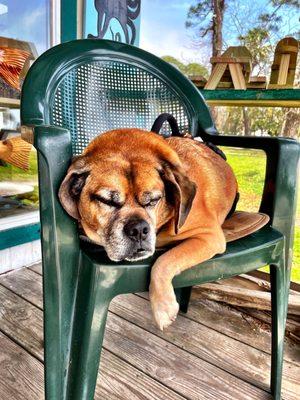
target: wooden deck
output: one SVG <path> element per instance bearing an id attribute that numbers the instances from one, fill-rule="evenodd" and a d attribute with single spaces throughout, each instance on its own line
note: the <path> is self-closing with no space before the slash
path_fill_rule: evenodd
<path id="1" fill-rule="evenodd" d="M 189 312 L 185 315 L 180 315 L 172 327 L 164 333 L 159 332 L 152 321 L 149 303 L 146 295 L 127 295 L 116 298 L 111 304 L 101 362 L 101 374 L 98 381 L 95 399 L 115 400 L 151 400 L 214 399 L 219 400 L 232 399 L 237 400 L 270 399 L 268 388 L 270 364 L 270 333 L 267 327 L 260 324 L 254 319 L 230 307 L 208 301 L 198 296 L 195 290 Z M 43 344 L 42 321 L 42 284 L 41 267 L 38 265 L 31 268 L 22 269 L 0 276 L 0 400 L 32 400 L 43 399 Z M 300 346 L 287 340 L 285 354 L 283 396 L 285 400 L 300 399 Z"/>

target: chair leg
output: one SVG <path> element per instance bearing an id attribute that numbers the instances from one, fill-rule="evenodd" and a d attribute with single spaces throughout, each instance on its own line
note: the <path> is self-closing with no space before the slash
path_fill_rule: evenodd
<path id="1" fill-rule="evenodd" d="M 180 311 L 184 313 L 187 313 L 190 299 L 191 295 L 192 287 L 182 287 L 184 288 L 179 288 L 175 289 L 175 293 L 178 304 L 179 302 Z"/>
<path id="2" fill-rule="evenodd" d="M 97 378 L 107 315 L 110 301 L 112 297 L 114 278 L 106 276 L 106 272 L 99 267 L 95 266 L 89 261 L 83 261 L 82 268 L 79 280 L 79 284 L 75 315 L 74 319 L 70 361 L 70 367 L 68 375 L 67 400 L 90 400 L 94 399 L 94 394 Z"/>
<path id="3" fill-rule="evenodd" d="M 280 400 L 281 398 L 282 371 L 283 363 L 284 337 L 288 303 L 288 293 L 286 279 L 286 274 L 284 256 L 278 265 L 270 265 L 271 292 L 272 314 L 272 349 L 271 372 L 271 394 L 275 400 Z"/>

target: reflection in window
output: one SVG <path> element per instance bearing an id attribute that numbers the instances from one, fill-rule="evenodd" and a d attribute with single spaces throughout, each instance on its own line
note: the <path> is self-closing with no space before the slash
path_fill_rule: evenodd
<path id="1" fill-rule="evenodd" d="M 50 35 L 49 10 L 50 0 L 0 0 L 0 141 L 9 140 L 20 136 L 20 112 L 19 108 L 20 88 L 27 72 L 31 64 L 36 57 L 50 47 L 49 39 Z M 32 150 L 29 157 L 29 169 L 25 171 L 0 159 L 0 218 L 20 214 L 37 209 L 38 203 L 37 175 L 36 152 Z"/>

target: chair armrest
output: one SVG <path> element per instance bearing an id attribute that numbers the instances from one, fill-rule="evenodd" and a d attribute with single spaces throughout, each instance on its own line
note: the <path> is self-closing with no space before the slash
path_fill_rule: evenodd
<path id="1" fill-rule="evenodd" d="M 37 150 L 38 154 L 39 189 L 41 221 L 42 227 L 43 241 L 50 243 L 56 243 L 61 241 L 66 243 L 66 236 L 72 237 L 76 231 L 75 239 L 78 236 L 77 231 L 77 223 L 67 215 L 60 203 L 57 194 L 61 183 L 68 169 L 72 156 L 71 139 L 69 131 L 60 127 L 50 126 L 38 126 L 34 128 L 34 145 Z M 63 229 L 56 229 L 59 224 Z M 53 252 L 58 250 L 53 248 Z"/>
<path id="2" fill-rule="evenodd" d="M 53 388 L 59 387 L 54 393 L 62 393 L 61 387 L 66 384 L 68 377 L 67 372 L 69 368 L 70 360 L 69 356 L 71 339 L 73 318 L 81 257 L 77 227 L 77 221 L 73 220 L 63 209 L 58 198 L 58 190 L 69 166 L 72 155 L 70 131 L 54 126 L 36 126 L 33 132 L 34 144 L 38 152 L 38 162 L 40 205 L 41 235 L 43 266 L 44 297 L 45 321 L 45 329 L 47 336 L 45 343 L 45 355 L 47 362 L 51 365 L 58 364 L 61 372 L 55 375 L 47 374 Z M 55 394 L 50 397 L 57 398 Z"/>
<path id="3" fill-rule="evenodd" d="M 267 161 L 265 179 L 263 194 L 260 207 L 260 211 L 269 215 L 271 219 L 271 225 L 285 235 L 286 242 L 287 258 L 287 265 L 290 266 L 292 258 L 293 237 L 296 208 L 297 180 L 298 164 L 300 148 L 300 144 L 294 139 L 270 137 L 247 137 L 225 136 L 210 136 L 204 139 L 208 140 L 214 144 L 222 146 L 246 148 L 259 149 L 264 150 L 267 157 Z"/>

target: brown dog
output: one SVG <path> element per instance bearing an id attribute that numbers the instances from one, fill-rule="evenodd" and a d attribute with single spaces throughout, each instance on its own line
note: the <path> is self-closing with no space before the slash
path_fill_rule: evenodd
<path id="1" fill-rule="evenodd" d="M 230 166 L 218 155 L 205 145 L 190 139 L 174 137 L 165 139 L 155 133 L 134 129 L 122 129 L 108 132 L 94 139 L 85 150 L 83 154 L 74 159 L 59 190 L 59 198 L 66 211 L 74 218 L 78 219 L 88 237 L 105 248 L 109 258 L 114 261 L 128 260 L 132 261 L 149 257 L 159 247 L 174 243 L 176 245 L 157 259 L 152 268 L 150 290 L 150 299 L 155 320 L 162 330 L 171 324 L 179 311 L 172 285 L 174 276 L 189 268 L 225 251 L 226 241 L 221 227 L 233 204 L 237 191 L 236 179 Z"/>

